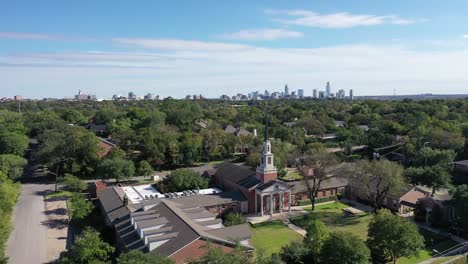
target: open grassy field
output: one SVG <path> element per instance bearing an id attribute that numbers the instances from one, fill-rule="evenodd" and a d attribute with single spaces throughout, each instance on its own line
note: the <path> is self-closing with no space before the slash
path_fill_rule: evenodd
<path id="1" fill-rule="evenodd" d="M 264 252 L 264 254 L 269 255 L 279 252 L 282 246 L 287 245 L 292 241 L 297 240 L 301 240 L 302 236 L 297 233 L 289 228 L 283 222 L 279 221 L 270 221 L 251 226 L 251 230 L 253 234 L 252 242 L 257 252 Z"/>
<path id="2" fill-rule="evenodd" d="M 372 218 L 372 214 L 364 213 L 356 215 L 347 215 L 343 213 L 342 209 L 350 206 L 339 202 L 335 202 L 337 203 L 325 204 L 316 206 L 315 212 L 311 212 L 311 214 L 304 216 L 293 218 L 291 220 L 293 223 L 301 227 L 306 228 L 309 222 L 315 219 L 319 219 L 328 227 L 330 231 L 345 231 L 350 232 L 359 236 L 364 240 L 367 238 L 367 231 L 368 225 Z M 305 210 L 310 211 L 312 206 L 303 207 Z"/>

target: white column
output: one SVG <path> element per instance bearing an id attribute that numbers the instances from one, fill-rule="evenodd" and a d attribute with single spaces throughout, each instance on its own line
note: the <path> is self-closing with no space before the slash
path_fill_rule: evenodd
<path id="1" fill-rule="evenodd" d="M 263 194 L 259 195 L 261 196 L 260 205 L 260 209 L 261 215 L 262 217 L 264 212 L 263 203 Z"/>
<path id="2" fill-rule="evenodd" d="M 270 216 L 274 215 L 273 214 L 273 194 L 270 194 Z"/>

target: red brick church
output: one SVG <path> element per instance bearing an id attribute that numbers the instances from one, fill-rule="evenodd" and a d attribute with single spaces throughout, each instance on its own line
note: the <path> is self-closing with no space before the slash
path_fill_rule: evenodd
<path id="1" fill-rule="evenodd" d="M 249 168 L 233 164 L 229 162 L 222 163 L 213 170 L 208 173 L 213 183 L 225 191 L 229 191 L 240 190 L 247 198 L 247 202 L 241 209 L 241 213 L 257 213 L 258 215 L 280 213 L 291 210 L 291 187 L 285 182 L 278 180 L 276 167 L 274 166 L 273 155 L 268 135 L 268 126 L 266 123 L 265 130 L 265 136 L 260 164 L 254 172 Z"/>

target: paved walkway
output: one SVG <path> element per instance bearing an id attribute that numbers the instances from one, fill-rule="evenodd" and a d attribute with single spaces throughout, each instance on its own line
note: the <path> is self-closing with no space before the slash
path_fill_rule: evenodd
<path id="1" fill-rule="evenodd" d="M 45 210 L 46 218 L 45 224 L 47 227 L 47 260 L 50 262 L 55 261 L 59 259 L 60 253 L 66 250 L 67 241 L 68 237 L 68 227 L 69 221 L 66 202 L 66 198 L 61 197 L 55 198 L 47 199 L 45 203 L 46 211 Z"/>
<path id="2" fill-rule="evenodd" d="M 44 224 L 46 220 L 46 216 L 44 213 L 44 206 L 43 193 L 47 190 L 53 190 L 53 184 L 46 184 L 28 183 L 22 185 L 21 193 L 17 204 L 15 208 L 12 221 L 13 225 L 13 230 L 8 240 L 6 253 L 9 258 L 9 264 L 26 264 L 45 263 L 47 260 L 47 228 Z"/>

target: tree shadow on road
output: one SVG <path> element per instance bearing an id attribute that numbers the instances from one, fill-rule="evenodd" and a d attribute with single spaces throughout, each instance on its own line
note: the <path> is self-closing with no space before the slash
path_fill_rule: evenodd
<path id="1" fill-rule="evenodd" d="M 67 215 L 67 210 L 64 208 L 56 208 L 56 209 L 45 211 L 44 212 L 45 215 Z"/>
<path id="2" fill-rule="evenodd" d="M 48 220 L 42 221 L 42 225 L 43 225 L 50 229 L 58 229 L 60 230 L 65 228 L 68 226 L 69 222 L 67 219 L 51 219 L 53 220 Z"/>

